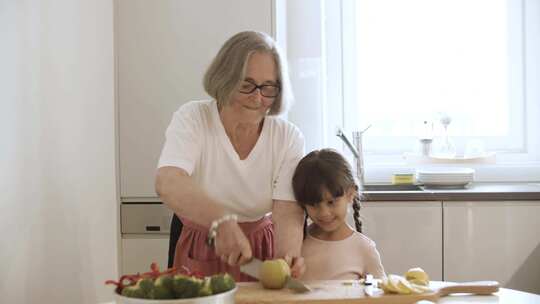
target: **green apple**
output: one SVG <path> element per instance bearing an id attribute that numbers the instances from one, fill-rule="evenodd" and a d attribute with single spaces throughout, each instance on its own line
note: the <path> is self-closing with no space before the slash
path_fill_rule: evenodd
<path id="1" fill-rule="evenodd" d="M 267 260 L 262 263 L 260 271 L 260 281 L 264 288 L 271 289 L 280 289 L 284 287 L 286 283 L 287 279 L 291 274 L 290 268 L 286 261 L 282 259 L 276 259 L 274 260 Z"/>

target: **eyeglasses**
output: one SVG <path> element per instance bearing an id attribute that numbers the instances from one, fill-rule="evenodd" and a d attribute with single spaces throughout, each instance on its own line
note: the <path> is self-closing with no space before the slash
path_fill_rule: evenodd
<path id="1" fill-rule="evenodd" d="M 239 89 L 239 92 L 243 94 L 249 94 L 253 93 L 258 88 L 262 96 L 266 97 L 273 98 L 278 96 L 280 92 L 280 87 L 276 85 L 268 85 L 264 84 L 262 85 L 258 85 L 250 81 L 244 81 L 241 85 Z"/>

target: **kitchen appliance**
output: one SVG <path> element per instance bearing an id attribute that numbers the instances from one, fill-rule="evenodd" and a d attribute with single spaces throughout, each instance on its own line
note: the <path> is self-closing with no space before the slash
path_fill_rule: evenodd
<path id="1" fill-rule="evenodd" d="M 171 210 L 161 203 L 138 202 L 136 203 L 125 203 L 121 204 L 121 217 L 122 255 L 121 274 L 127 274 L 142 273 L 148 271 L 151 263 L 156 262 L 160 269 L 166 269 L 168 256 L 170 227 L 171 219 L 173 214 Z"/>
<path id="2" fill-rule="evenodd" d="M 240 271 L 245 273 L 255 278 L 260 279 L 260 270 L 263 262 L 258 259 L 254 258 L 249 262 L 240 266 Z M 285 285 L 285 287 L 300 293 L 308 292 L 313 290 L 309 286 L 300 281 L 293 278 L 289 276 Z"/>

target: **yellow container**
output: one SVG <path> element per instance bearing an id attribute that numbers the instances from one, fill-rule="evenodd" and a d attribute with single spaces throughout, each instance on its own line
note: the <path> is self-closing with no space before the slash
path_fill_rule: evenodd
<path id="1" fill-rule="evenodd" d="M 396 185 L 401 184 L 414 184 L 415 180 L 415 177 L 413 173 L 404 173 L 400 174 L 393 174 L 392 179 L 392 184 Z"/>

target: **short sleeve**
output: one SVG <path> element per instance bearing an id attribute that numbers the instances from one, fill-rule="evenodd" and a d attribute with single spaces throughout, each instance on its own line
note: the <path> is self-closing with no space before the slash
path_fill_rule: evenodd
<path id="1" fill-rule="evenodd" d="M 165 141 L 158 164 L 158 168 L 169 166 L 177 167 L 185 170 L 188 174 L 192 174 L 201 152 L 202 140 L 200 124 L 201 118 L 196 104 L 189 103 L 184 105 L 177 111 L 173 115 L 171 122 L 165 132 Z"/>
<path id="2" fill-rule="evenodd" d="M 295 170 L 299 162 L 304 155 L 305 143 L 303 135 L 294 125 L 288 135 L 289 141 L 287 150 L 279 167 L 278 172 L 274 180 L 274 186 L 272 199 L 277 200 L 296 201 L 294 195 L 292 187 L 292 178 Z"/>

